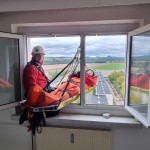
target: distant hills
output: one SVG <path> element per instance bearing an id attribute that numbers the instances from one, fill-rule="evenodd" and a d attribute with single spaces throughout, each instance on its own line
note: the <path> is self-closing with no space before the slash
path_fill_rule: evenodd
<path id="1" fill-rule="evenodd" d="M 132 57 L 132 62 L 131 60 L 132 65 L 130 66 L 137 68 L 147 68 L 148 69 L 150 65 L 150 56 L 148 55 L 146 56 L 136 56 Z"/>
<path id="2" fill-rule="evenodd" d="M 119 62 L 117 61 L 121 62 L 125 60 L 125 58 L 121 57 L 116 57 L 109 56 L 105 57 L 86 57 L 85 60 L 86 58 L 86 63 L 100 63 L 113 62 L 117 62 L 115 61 Z M 44 65 L 60 64 L 65 64 L 69 63 L 72 59 L 71 57 L 45 57 L 44 60 Z"/>

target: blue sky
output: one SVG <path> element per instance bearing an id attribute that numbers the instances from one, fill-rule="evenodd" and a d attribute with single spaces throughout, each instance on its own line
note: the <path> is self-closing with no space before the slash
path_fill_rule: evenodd
<path id="1" fill-rule="evenodd" d="M 87 36 L 86 39 L 86 56 L 93 57 L 99 56 L 102 57 L 112 56 L 119 57 L 125 57 L 126 43 L 126 36 L 124 35 L 115 35 L 113 36 Z M 44 50 L 45 48 L 46 56 L 57 57 L 73 57 L 75 53 L 77 50 L 77 48 L 80 44 L 80 37 L 78 36 L 70 37 L 45 37 L 35 38 L 31 38 L 31 47 L 33 47 L 37 45 L 43 46 Z"/>

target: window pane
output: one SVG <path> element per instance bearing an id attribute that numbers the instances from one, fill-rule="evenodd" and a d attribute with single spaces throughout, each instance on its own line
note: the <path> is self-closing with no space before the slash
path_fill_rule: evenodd
<path id="1" fill-rule="evenodd" d="M 0 40 L 0 77 L 0 105 L 2 105 L 10 103 L 17 101 L 20 101 L 21 97 L 20 77 L 19 62 L 19 41 L 18 39 L 4 38 L 1 37 Z"/>
<path id="2" fill-rule="evenodd" d="M 87 68 L 91 68 L 95 71 L 99 78 L 97 86 L 94 91 L 86 95 L 86 99 L 85 103 L 88 104 L 93 104 L 100 105 L 98 104 L 105 105 L 123 105 L 124 103 L 124 83 L 125 63 L 125 59 L 126 39 L 126 35 L 110 35 L 105 36 L 86 36 L 86 64 Z"/>
<path id="3" fill-rule="evenodd" d="M 140 113 L 147 119 L 149 113 L 148 112 L 148 103 L 150 96 L 150 31 L 142 34 L 137 35 L 132 37 L 132 41 L 131 58 L 130 63 L 131 61 L 130 72 L 130 88 L 129 101 L 129 105 Z"/>
<path id="4" fill-rule="evenodd" d="M 80 37 L 78 36 L 66 36 L 62 37 L 43 37 L 31 38 L 31 49 L 35 46 L 39 45 L 43 47 L 45 51 L 44 62 L 44 63 L 43 67 L 45 71 L 47 76 L 50 80 L 54 78 L 68 63 L 72 60 L 80 44 Z M 57 87 L 60 81 L 66 81 L 67 78 L 73 68 L 73 66 L 70 66 L 69 70 L 67 72 L 67 69 L 55 79 L 53 83 L 51 83 L 51 86 L 53 86 Z M 79 63 L 77 70 L 78 72 L 80 69 L 80 65 Z M 79 100 L 78 101 L 79 103 Z"/>

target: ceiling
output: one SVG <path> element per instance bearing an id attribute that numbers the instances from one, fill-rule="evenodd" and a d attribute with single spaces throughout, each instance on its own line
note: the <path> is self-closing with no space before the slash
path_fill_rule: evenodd
<path id="1" fill-rule="evenodd" d="M 59 9 L 63 9 L 76 8 L 93 7 L 111 6 L 122 5 L 142 4 L 150 3 L 150 0 L 10 0 L 0 0 L 0 12 L 4 12 L 19 11 L 25 11 L 38 10 L 42 10 Z"/>

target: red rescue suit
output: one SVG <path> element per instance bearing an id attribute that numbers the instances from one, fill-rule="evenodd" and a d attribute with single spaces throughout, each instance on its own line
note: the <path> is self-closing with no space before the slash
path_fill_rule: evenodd
<path id="1" fill-rule="evenodd" d="M 43 74 L 45 74 L 45 73 L 42 67 L 40 66 L 39 65 L 40 69 L 41 70 L 37 69 L 37 68 L 36 66 L 31 64 L 32 65 L 27 65 L 24 70 L 23 73 L 23 84 L 25 91 L 27 91 L 33 86 L 38 86 L 43 89 L 44 88 L 45 88 L 47 84 L 47 80 Z"/>
<path id="2" fill-rule="evenodd" d="M 57 87 L 57 89 L 56 89 L 50 93 L 48 93 L 44 91 L 40 88 L 36 86 L 31 87 L 27 95 L 27 100 L 22 106 L 29 108 L 32 107 L 42 107 L 47 106 L 55 102 L 57 103 L 61 98 L 61 101 L 64 101 L 76 95 L 80 94 L 80 78 L 76 77 L 73 77 L 66 90 L 63 97 L 61 97 L 62 94 L 64 89 L 65 89 L 67 82 L 64 82 Z M 95 86 L 97 84 L 98 78 L 97 76 L 91 77 L 87 75 L 86 74 L 85 83 L 85 90 L 87 90 L 91 87 Z"/>

